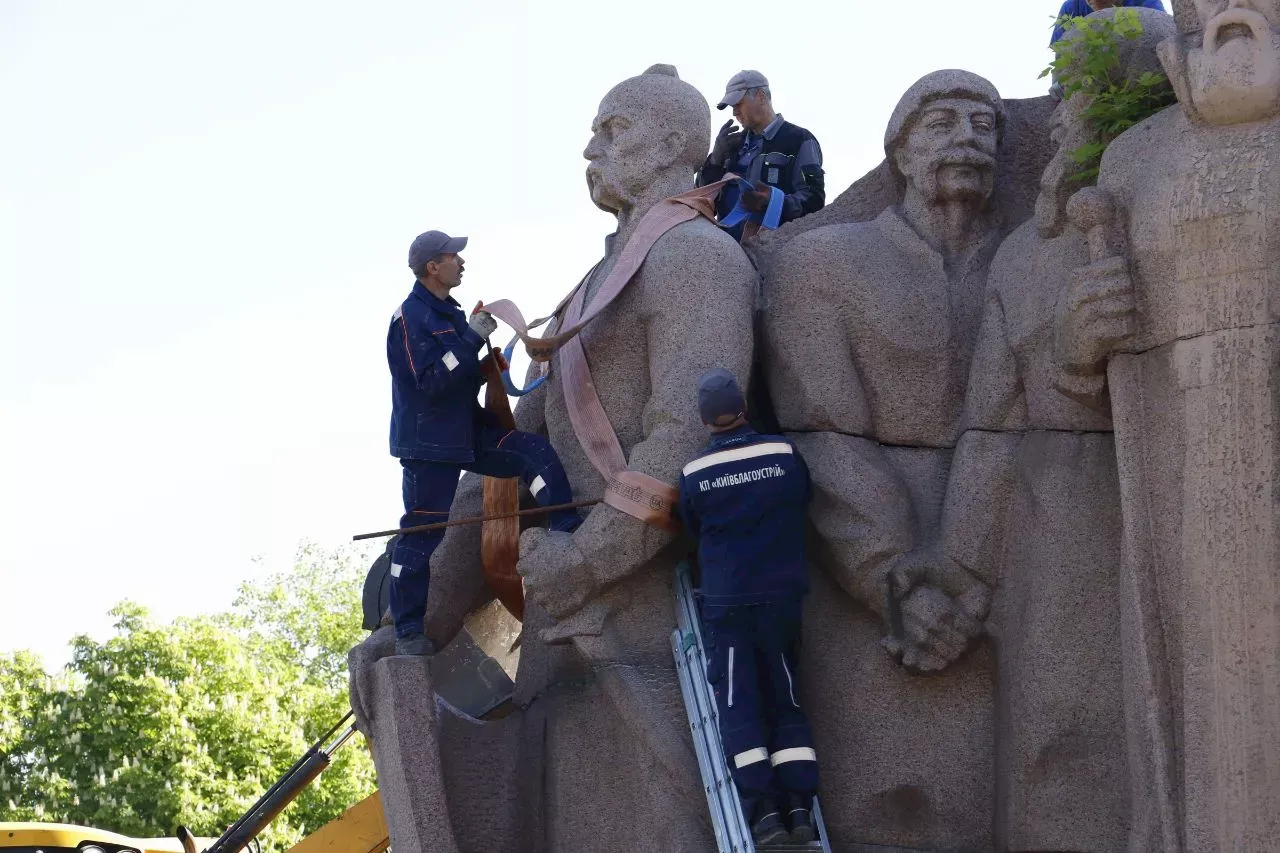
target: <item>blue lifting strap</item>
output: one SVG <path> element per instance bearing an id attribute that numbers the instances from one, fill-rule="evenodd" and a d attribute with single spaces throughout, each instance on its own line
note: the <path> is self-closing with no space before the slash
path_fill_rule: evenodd
<path id="1" fill-rule="evenodd" d="M 532 392 L 546 381 L 546 375 L 536 377 L 526 388 L 522 389 L 516 387 L 510 375 L 510 366 L 500 374 L 506 391 L 509 396 L 520 397 Z M 504 357 L 509 366 L 515 345 L 521 339 L 516 335 L 503 350 Z"/>
<path id="2" fill-rule="evenodd" d="M 731 228 L 747 220 L 756 221 L 762 228 L 777 229 L 780 225 L 780 221 L 785 194 L 776 187 L 770 187 L 770 198 L 765 211 L 761 213 L 748 211 L 743 205 L 743 199 L 746 192 L 754 191 L 754 187 L 749 181 L 740 180 L 738 184 L 739 192 L 738 198 L 733 208 L 719 223 L 722 227 Z"/>

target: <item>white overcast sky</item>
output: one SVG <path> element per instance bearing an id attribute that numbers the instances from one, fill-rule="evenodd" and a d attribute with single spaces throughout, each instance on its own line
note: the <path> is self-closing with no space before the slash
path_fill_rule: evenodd
<path id="1" fill-rule="evenodd" d="M 588 201 L 581 155 L 599 99 L 615 83 L 657 62 L 671 63 L 714 104 L 733 72 L 757 67 L 771 79 L 776 108 L 817 135 L 823 147 L 831 197 L 877 164 L 891 107 L 910 83 L 935 68 L 962 67 L 989 77 L 1007 98 L 1040 95 L 1055 0 L 979 4 L 947 0 L 800 2 L 373 2 L 202 0 L 0 0 L 0 604 L 0 650 L 31 648 L 58 665 L 74 632 L 106 633 L 108 607 L 127 596 L 168 617 L 224 608 L 241 581 L 288 565 L 299 539 L 338 545 L 356 532 L 393 526 L 400 515 L 398 465 L 387 453 L 389 385 L 383 345 L 388 318 L 412 283 L 404 261 L 412 236 L 432 227 L 471 237 L 461 300 L 515 298 L 530 318 L 550 307 L 597 257 L 612 221 Z"/>

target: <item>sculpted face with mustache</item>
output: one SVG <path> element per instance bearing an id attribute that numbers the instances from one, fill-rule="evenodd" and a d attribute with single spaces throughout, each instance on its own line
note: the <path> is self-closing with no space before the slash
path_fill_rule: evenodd
<path id="1" fill-rule="evenodd" d="M 1275 0 L 1196 0 L 1196 7 L 1204 32 L 1190 34 L 1180 43 L 1166 48 L 1179 54 L 1173 64 L 1184 74 L 1180 95 L 1202 121 L 1217 125 L 1244 123 L 1270 117 L 1280 110 L 1280 3 Z"/>
<path id="2" fill-rule="evenodd" d="M 921 112 L 902 144 L 895 153 L 898 168 L 906 179 L 909 189 L 919 193 L 927 204 L 985 200 L 993 191 L 998 140 L 997 117 L 994 108 L 985 102 L 963 98 L 939 98 L 928 103 Z"/>

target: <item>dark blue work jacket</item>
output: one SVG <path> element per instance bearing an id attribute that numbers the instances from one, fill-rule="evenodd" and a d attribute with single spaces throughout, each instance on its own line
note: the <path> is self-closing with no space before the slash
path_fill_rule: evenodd
<path id="1" fill-rule="evenodd" d="M 1063 17 L 1085 17 L 1092 14 L 1093 10 L 1088 4 L 1087 0 L 1065 0 L 1059 12 L 1059 20 Z M 1122 0 L 1118 5 L 1122 7 L 1142 7 L 1166 11 L 1161 0 Z M 1055 24 L 1050 43 L 1051 46 L 1062 38 L 1064 34 L 1064 27 Z"/>
<path id="2" fill-rule="evenodd" d="M 783 436 L 758 434 L 747 425 L 728 432 L 715 434 L 701 454 L 685 467 L 680 479 L 680 513 L 688 529 L 697 539 L 702 594 L 707 605 L 758 604 L 803 596 L 808 588 L 804 551 L 806 512 L 811 493 L 809 471 L 797 449 Z"/>
<path id="3" fill-rule="evenodd" d="M 486 342 L 469 327 L 467 317 L 454 299 L 439 300 L 420 283 L 415 284 L 409 296 L 393 314 L 387 338 L 387 356 L 392 378 L 392 412 L 390 430 L 390 452 L 395 457 L 446 462 L 473 462 L 476 427 L 483 411 L 476 400 L 483 381 L 477 354 Z"/>

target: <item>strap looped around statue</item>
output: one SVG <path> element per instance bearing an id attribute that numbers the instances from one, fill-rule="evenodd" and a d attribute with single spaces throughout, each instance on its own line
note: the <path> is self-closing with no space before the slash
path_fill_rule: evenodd
<path id="1" fill-rule="evenodd" d="M 515 346 L 520 339 L 518 335 L 513 337 L 503 350 L 503 355 L 508 367 L 501 374 L 503 384 L 508 395 L 517 398 L 527 395 L 546 382 L 547 377 L 545 374 L 538 376 L 525 388 L 520 388 L 515 385 L 510 375 L 510 365 Z"/>

